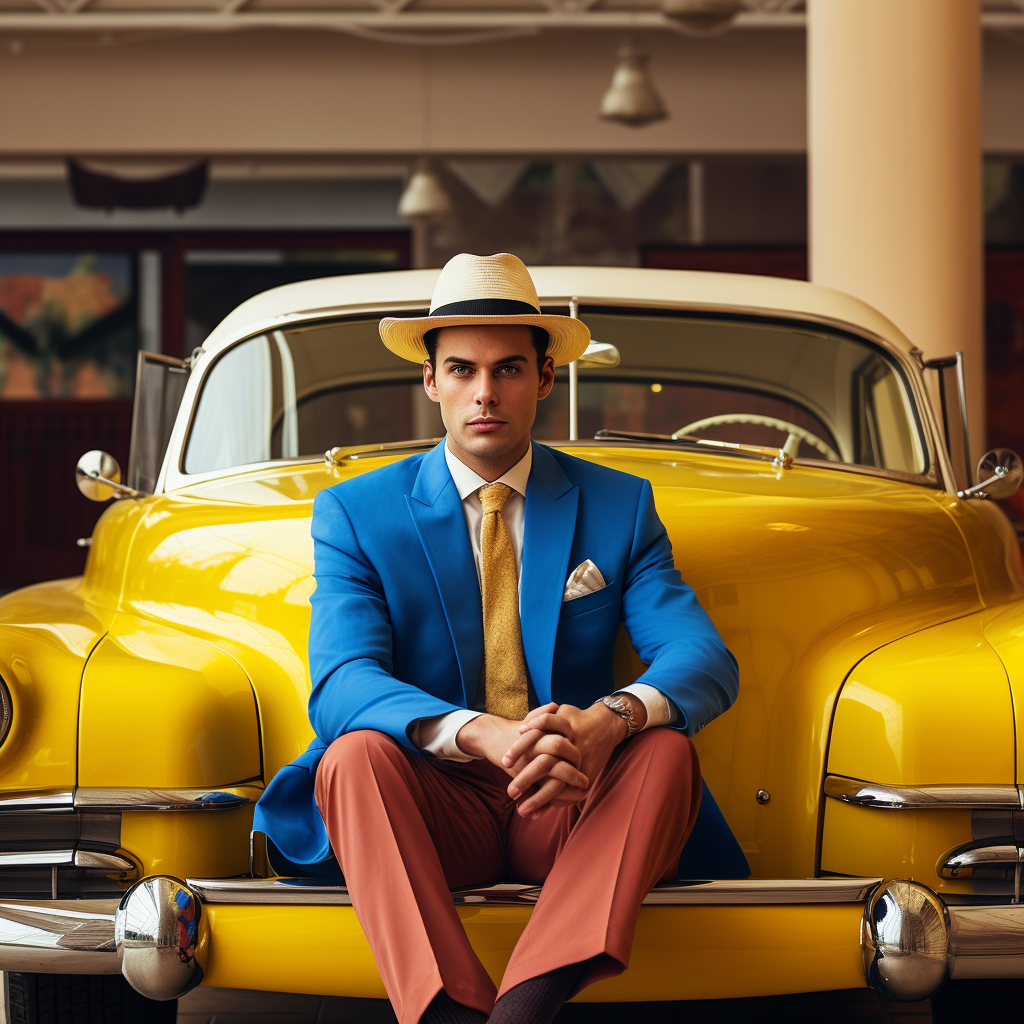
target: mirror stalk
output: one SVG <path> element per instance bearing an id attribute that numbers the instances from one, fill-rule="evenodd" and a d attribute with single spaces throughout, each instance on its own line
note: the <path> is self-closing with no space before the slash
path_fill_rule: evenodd
<path id="1" fill-rule="evenodd" d="M 1004 499 L 1015 493 L 1024 479 L 1024 465 L 1018 455 L 1010 449 L 998 448 L 985 454 L 978 463 L 977 474 L 981 482 L 956 493 L 960 499 L 978 498 Z"/>

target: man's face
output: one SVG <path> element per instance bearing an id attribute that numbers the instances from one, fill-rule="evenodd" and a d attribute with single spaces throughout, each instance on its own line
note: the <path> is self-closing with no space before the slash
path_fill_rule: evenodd
<path id="1" fill-rule="evenodd" d="M 554 379 L 553 362 L 548 357 L 539 371 L 529 328 L 521 325 L 483 326 L 444 327 L 439 333 L 434 368 L 427 361 L 423 367 L 425 389 L 429 397 L 440 404 L 440 412 L 449 436 L 449 446 L 456 455 L 463 453 L 473 461 L 500 467 L 502 473 L 525 454 L 536 413 L 536 403 L 550 392 Z"/>

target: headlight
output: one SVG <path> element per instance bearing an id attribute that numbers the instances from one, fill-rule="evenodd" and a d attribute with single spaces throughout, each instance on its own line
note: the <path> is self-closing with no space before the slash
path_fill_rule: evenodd
<path id="1" fill-rule="evenodd" d="M 7 736 L 11 725 L 13 709 L 10 692 L 7 687 L 2 678 L 0 678 L 0 745 L 2 745 Z"/>

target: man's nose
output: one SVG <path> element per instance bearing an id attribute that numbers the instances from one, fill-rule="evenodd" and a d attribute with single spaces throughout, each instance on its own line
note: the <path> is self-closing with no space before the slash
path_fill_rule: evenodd
<path id="1" fill-rule="evenodd" d="M 493 404 L 497 404 L 497 393 L 494 387 L 493 382 L 489 374 L 479 374 L 477 378 L 477 385 L 475 397 L 476 404 L 485 406 Z"/>

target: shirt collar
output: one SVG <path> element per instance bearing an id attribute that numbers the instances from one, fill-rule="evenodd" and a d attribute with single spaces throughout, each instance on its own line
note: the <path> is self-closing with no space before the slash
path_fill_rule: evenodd
<path id="1" fill-rule="evenodd" d="M 488 482 L 458 459 L 450 450 L 445 441 L 444 450 L 446 461 L 461 500 L 476 492 L 479 488 Z M 528 480 L 532 465 L 532 442 L 522 459 L 497 480 L 525 496 Z"/>

